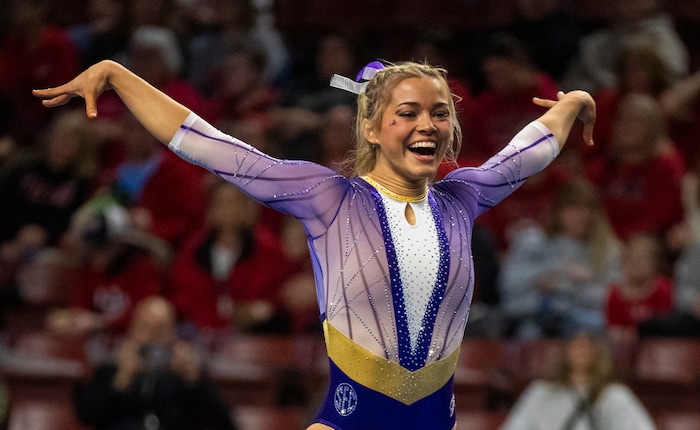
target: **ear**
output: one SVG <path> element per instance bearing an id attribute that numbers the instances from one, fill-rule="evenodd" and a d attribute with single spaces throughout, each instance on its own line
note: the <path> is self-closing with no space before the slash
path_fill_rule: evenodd
<path id="1" fill-rule="evenodd" d="M 377 145 L 379 144 L 379 140 L 376 133 L 375 129 L 372 125 L 368 119 L 363 119 L 363 133 L 368 142 Z"/>

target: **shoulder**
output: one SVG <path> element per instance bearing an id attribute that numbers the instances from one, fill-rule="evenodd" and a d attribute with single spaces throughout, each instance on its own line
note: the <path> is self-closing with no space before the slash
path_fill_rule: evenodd
<path id="1" fill-rule="evenodd" d="M 601 394 L 601 400 L 607 403 L 616 403 L 620 404 L 625 403 L 636 402 L 636 396 L 630 388 L 624 384 L 615 382 L 610 384 L 605 388 Z"/>

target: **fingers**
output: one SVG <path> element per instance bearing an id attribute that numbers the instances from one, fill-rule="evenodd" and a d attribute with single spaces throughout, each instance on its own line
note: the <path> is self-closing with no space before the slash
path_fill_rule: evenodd
<path id="1" fill-rule="evenodd" d="M 555 100 L 546 99 L 538 97 L 533 97 L 533 103 L 546 108 L 549 108 L 553 106 L 559 101 L 566 95 L 563 91 L 558 91 L 557 94 L 557 98 L 556 102 Z"/>
<path id="2" fill-rule="evenodd" d="M 594 145 L 593 134 L 593 124 L 584 124 L 583 131 L 583 137 L 584 141 L 587 145 L 592 146 Z"/>
<path id="3" fill-rule="evenodd" d="M 56 107 L 61 106 L 69 102 L 73 96 L 68 92 L 62 90 L 62 87 L 53 88 L 38 90 L 33 90 L 32 93 L 35 96 L 43 99 L 42 104 L 47 107 Z"/>
<path id="4" fill-rule="evenodd" d="M 93 119 L 93 118 L 97 118 L 98 114 L 97 108 L 96 105 L 96 97 L 92 95 L 87 95 L 86 97 L 85 95 L 86 113 L 87 117 Z"/>
<path id="5" fill-rule="evenodd" d="M 74 97 L 81 97 L 81 95 L 77 93 L 64 88 L 66 86 L 62 86 L 53 88 L 37 90 L 33 90 L 32 94 L 37 97 L 42 98 L 42 105 L 49 108 L 58 107 L 66 104 Z M 97 118 L 96 97 L 90 94 L 82 95 L 86 105 L 86 114 L 88 118 Z"/>
<path id="6" fill-rule="evenodd" d="M 69 95 L 64 94 L 59 96 L 48 99 L 42 100 L 42 104 L 46 107 L 56 107 L 64 105 L 69 102 L 72 97 Z"/>
<path id="7" fill-rule="evenodd" d="M 537 105 L 545 108 L 549 108 L 555 105 L 557 102 L 552 100 L 540 98 L 538 97 L 533 97 L 533 100 L 532 98 L 533 103 Z"/>

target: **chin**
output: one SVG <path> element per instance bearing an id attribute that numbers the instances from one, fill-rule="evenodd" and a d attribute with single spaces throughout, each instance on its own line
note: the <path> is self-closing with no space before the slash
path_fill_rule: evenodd
<path id="1" fill-rule="evenodd" d="M 437 172 L 437 168 L 433 168 L 435 169 L 427 169 L 423 171 L 415 172 L 410 176 L 414 177 L 417 180 L 426 180 L 430 181 L 436 176 Z"/>

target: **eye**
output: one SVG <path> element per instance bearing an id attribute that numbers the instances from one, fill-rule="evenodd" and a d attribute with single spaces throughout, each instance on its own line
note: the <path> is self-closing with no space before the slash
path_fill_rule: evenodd
<path id="1" fill-rule="evenodd" d="M 444 111 L 440 110 L 442 111 L 437 111 L 432 115 L 435 117 L 439 119 L 444 120 L 449 119 L 449 113 L 448 111 Z"/>
<path id="2" fill-rule="evenodd" d="M 407 111 L 397 114 L 401 117 L 407 118 L 411 118 L 416 117 L 416 114 L 414 112 L 410 111 Z"/>

